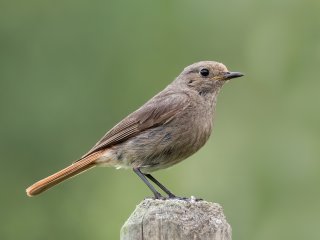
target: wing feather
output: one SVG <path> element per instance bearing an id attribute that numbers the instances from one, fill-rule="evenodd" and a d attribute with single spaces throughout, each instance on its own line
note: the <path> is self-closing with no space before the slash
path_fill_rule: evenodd
<path id="1" fill-rule="evenodd" d="M 189 106 L 189 99 L 188 95 L 184 92 L 179 93 L 173 92 L 168 92 L 165 94 L 161 94 L 161 93 L 157 95 L 136 111 L 129 115 L 116 125 L 101 138 L 94 146 L 90 151 L 83 155 L 81 159 L 95 152 L 100 150 L 122 142 L 148 129 L 161 125 L 165 124 L 169 122 L 183 110 Z"/>

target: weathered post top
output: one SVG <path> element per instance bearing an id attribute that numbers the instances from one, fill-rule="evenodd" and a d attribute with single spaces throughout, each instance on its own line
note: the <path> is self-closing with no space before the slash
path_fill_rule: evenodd
<path id="1" fill-rule="evenodd" d="M 164 200 L 147 199 L 141 202 L 122 227 L 120 237 L 121 240 L 199 240 L 231 240 L 231 228 L 224 215 L 222 207 L 218 204 L 204 201 L 197 201 L 192 198 L 187 200 L 170 199 Z"/>

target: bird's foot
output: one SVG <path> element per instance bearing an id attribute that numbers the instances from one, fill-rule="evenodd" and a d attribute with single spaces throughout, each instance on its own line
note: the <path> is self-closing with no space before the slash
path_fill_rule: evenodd
<path id="1" fill-rule="evenodd" d="M 151 196 L 149 197 L 145 197 L 144 200 L 149 200 L 147 199 L 156 200 L 166 200 L 169 199 L 163 196 L 159 196 L 155 197 L 156 196 Z"/>
<path id="2" fill-rule="evenodd" d="M 147 197 L 144 199 L 151 199 L 156 200 L 154 199 L 163 200 L 178 200 L 190 202 L 194 202 L 203 201 L 203 199 L 201 198 L 197 198 L 193 196 L 189 197 L 191 198 L 185 197 L 180 197 L 173 194 L 168 195 L 168 197 L 166 197 L 162 196 L 159 192 L 159 194 L 156 194 L 152 197 Z"/>
<path id="3" fill-rule="evenodd" d="M 174 199 L 186 201 L 192 202 L 203 201 L 203 199 L 201 198 L 197 198 L 193 196 L 189 197 L 191 198 L 185 197 L 180 197 L 173 195 L 171 195 L 167 198 L 170 199 Z"/>
<path id="4" fill-rule="evenodd" d="M 147 197 L 144 199 L 153 199 L 153 200 L 157 199 L 162 200 L 166 200 L 167 198 L 161 195 L 159 192 L 155 191 L 154 194 L 154 196 L 152 197 Z"/>

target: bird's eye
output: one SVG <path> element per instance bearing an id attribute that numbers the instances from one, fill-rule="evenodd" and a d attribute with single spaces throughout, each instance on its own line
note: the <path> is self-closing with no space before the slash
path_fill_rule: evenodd
<path id="1" fill-rule="evenodd" d="M 200 74 L 205 77 L 209 75 L 209 70 L 205 68 L 204 68 L 200 70 Z"/>

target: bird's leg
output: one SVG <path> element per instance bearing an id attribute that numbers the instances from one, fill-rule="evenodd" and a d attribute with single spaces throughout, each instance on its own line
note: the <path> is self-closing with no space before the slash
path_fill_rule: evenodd
<path id="1" fill-rule="evenodd" d="M 168 195 L 169 198 L 176 198 L 176 196 L 172 193 L 163 185 L 150 174 L 143 174 L 147 177 Z"/>
<path id="2" fill-rule="evenodd" d="M 161 199 L 162 197 L 162 195 L 158 192 L 156 190 L 152 184 L 146 179 L 145 175 L 141 172 L 139 168 L 133 168 L 133 170 L 141 179 L 149 188 L 153 193 L 155 197 L 155 199 Z"/>

